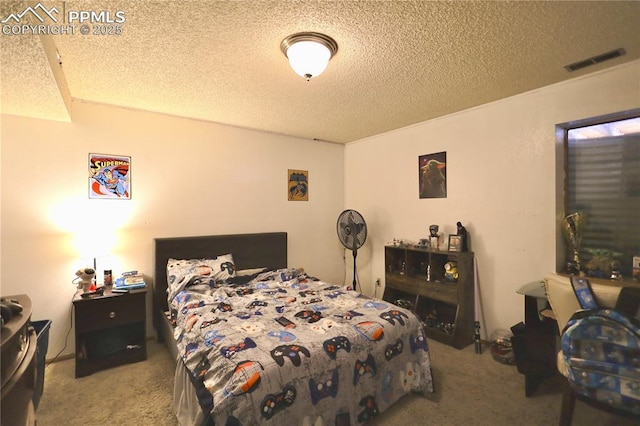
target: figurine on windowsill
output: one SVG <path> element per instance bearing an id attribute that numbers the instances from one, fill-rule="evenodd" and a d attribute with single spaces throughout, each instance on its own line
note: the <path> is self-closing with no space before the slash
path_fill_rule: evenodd
<path id="1" fill-rule="evenodd" d="M 600 249 L 586 248 L 583 250 L 591 256 L 589 260 L 584 265 L 584 271 L 588 277 L 617 279 L 618 275 L 620 275 L 620 258 L 622 257 L 622 253 L 613 251 L 608 249 Z"/>
<path id="2" fill-rule="evenodd" d="M 624 279 L 623 278 L 621 270 L 621 265 L 620 261 L 614 259 L 611 263 L 611 270 L 610 279 L 612 280 L 616 280 L 621 281 Z"/>

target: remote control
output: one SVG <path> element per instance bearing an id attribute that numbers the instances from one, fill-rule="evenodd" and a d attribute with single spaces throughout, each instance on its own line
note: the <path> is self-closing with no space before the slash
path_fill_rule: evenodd
<path id="1" fill-rule="evenodd" d="M 297 325 L 288 319 L 282 316 L 278 318 L 276 318 L 276 320 L 277 322 L 282 325 L 286 328 L 293 328 Z"/>

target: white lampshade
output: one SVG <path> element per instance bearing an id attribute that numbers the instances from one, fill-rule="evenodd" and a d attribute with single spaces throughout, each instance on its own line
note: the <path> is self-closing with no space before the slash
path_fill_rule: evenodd
<path id="1" fill-rule="evenodd" d="M 281 49 L 288 59 L 293 70 L 299 75 L 309 80 L 321 74 L 326 68 L 330 59 L 337 52 L 337 43 L 332 39 L 325 35 L 317 33 L 297 33 L 284 39 L 281 44 Z"/>

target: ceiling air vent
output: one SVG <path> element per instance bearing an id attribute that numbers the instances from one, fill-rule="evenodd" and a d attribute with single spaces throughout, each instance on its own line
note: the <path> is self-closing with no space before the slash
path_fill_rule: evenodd
<path id="1" fill-rule="evenodd" d="M 570 72 L 571 72 L 593 65 L 612 59 L 623 56 L 627 52 L 622 48 L 621 48 L 599 55 L 577 62 L 564 66 Z"/>

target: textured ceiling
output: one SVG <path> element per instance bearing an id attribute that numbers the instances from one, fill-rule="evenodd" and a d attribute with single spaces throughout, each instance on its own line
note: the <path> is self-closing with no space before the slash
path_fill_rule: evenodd
<path id="1" fill-rule="evenodd" d="M 58 35 L 1 35 L 1 112 L 57 120 L 73 120 L 69 98 L 157 112 L 295 136 L 344 143 L 434 118 L 640 58 L 640 1 L 449 2 L 427 1 L 91 1 L 41 2 L 46 8 L 57 6 L 59 24 L 69 11 L 110 11 L 112 19 L 119 10 L 126 16 L 121 35 L 68 34 Z M 282 38 L 299 31 L 319 31 L 334 38 L 340 47 L 324 74 L 308 82 L 293 73 L 279 47 Z M 627 55 L 571 73 L 563 66 L 622 47 Z M 0 19 L 25 10 L 26 2 L 10 1 L 0 3 Z M 54 57 L 57 48 L 61 64 Z"/>

